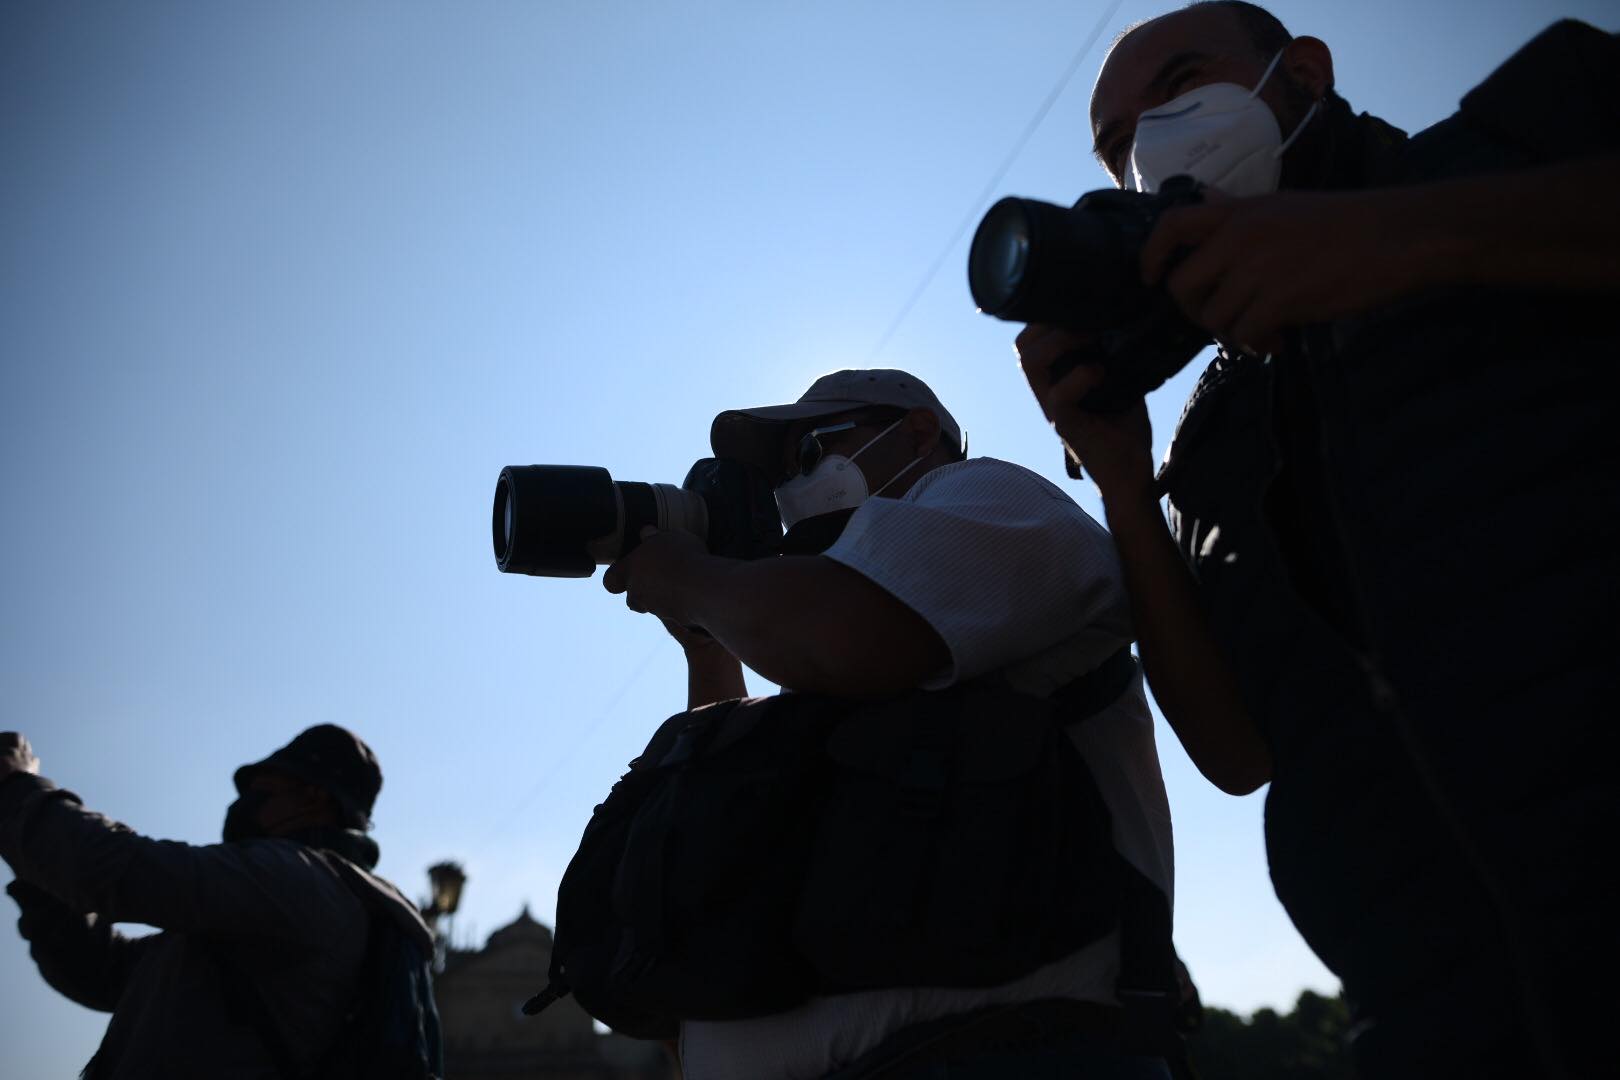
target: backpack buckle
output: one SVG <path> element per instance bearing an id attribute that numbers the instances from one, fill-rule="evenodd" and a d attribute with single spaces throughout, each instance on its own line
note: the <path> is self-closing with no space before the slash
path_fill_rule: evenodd
<path id="1" fill-rule="evenodd" d="M 569 988 L 565 985 L 553 980 L 541 991 L 526 1001 L 521 1008 L 522 1013 L 527 1016 L 534 1016 L 569 993 Z"/>

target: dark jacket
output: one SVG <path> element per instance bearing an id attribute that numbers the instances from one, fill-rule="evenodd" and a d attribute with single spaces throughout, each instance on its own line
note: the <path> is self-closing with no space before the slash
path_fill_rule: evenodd
<path id="1" fill-rule="evenodd" d="M 1456 288 L 1300 333 L 1272 360 L 1223 355 L 1206 371 L 1187 406 L 1162 474 L 1178 544 L 1276 762 L 1267 804 L 1267 844 L 1276 891 L 1307 940 L 1341 979 L 1364 1019 L 1395 1032 L 1407 1018 L 1406 1050 L 1425 1041 L 1443 1055 L 1497 1027 L 1550 1025 L 1564 1044 L 1572 1031 L 1602 1029 L 1616 956 L 1607 858 L 1619 822 L 1612 774 L 1620 591 L 1619 326 L 1612 297 Z M 1466 96 L 1456 115 L 1411 138 L 1336 101 L 1311 187 L 1349 189 L 1428 182 L 1620 152 L 1620 46 L 1612 36 L 1569 21 L 1552 27 Z M 1533 205 L 1502 206 L 1502 214 L 1536 215 Z M 1614 197 L 1594 190 L 1594 208 Z"/>
<path id="2" fill-rule="evenodd" d="M 403 929 L 430 950 L 432 937 L 412 904 L 392 885 L 350 862 L 281 838 L 202 846 L 150 839 L 81 806 L 77 798 L 40 777 L 18 774 L 0 782 L 0 853 L 20 879 L 49 895 L 25 897 L 23 927 L 43 977 L 55 989 L 84 1006 L 114 1014 L 89 1074 L 96 1078 L 269 1078 L 277 1075 L 259 1032 L 240 1012 L 232 982 L 251 981 L 283 1042 L 300 1067 L 316 1061 L 332 1043 L 353 996 L 367 937 L 368 916 L 358 891 L 373 890 Z M 129 939 L 113 928 L 119 922 L 148 923 L 161 933 Z"/>

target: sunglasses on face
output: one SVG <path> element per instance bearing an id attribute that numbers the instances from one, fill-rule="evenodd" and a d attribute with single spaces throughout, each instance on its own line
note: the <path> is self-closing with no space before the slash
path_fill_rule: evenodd
<path id="1" fill-rule="evenodd" d="M 794 475 L 800 476 L 807 475 L 819 464 L 825 455 L 825 449 L 820 441 L 822 437 L 836 433 L 851 430 L 859 426 L 853 420 L 815 428 L 804 435 L 799 441 L 796 460 L 797 471 Z"/>

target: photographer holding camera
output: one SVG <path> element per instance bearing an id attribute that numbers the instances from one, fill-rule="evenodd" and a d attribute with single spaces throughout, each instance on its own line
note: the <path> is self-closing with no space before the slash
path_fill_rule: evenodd
<path id="1" fill-rule="evenodd" d="M 632 609 L 661 617 L 687 650 L 691 707 L 744 695 L 743 664 L 799 697 L 878 703 L 1000 675 L 1023 694 L 1045 697 L 1122 660 L 1124 676 L 1083 719 L 1061 733 L 1079 748 L 1107 807 L 1102 826 L 1118 852 L 1165 899 L 1172 888 L 1169 816 L 1141 684 L 1127 651 L 1133 633 L 1108 534 L 1056 488 L 1028 470 L 989 458 L 966 459 L 959 425 L 924 383 L 903 371 L 839 371 L 818 380 L 795 404 L 722 412 L 712 424 L 715 455 L 752 464 L 770 477 L 787 532 L 781 556 L 748 561 L 718 557 L 689 532 L 653 531 L 607 572 L 603 583 Z M 683 1067 L 690 1080 L 822 1076 L 930 1076 L 995 1077 L 1061 1070 L 1101 1077 L 1165 1077 L 1163 1061 L 1116 1039 L 1122 935 L 1116 928 L 999 986 L 916 984 L 821 994 L 792 1009 L 746 1019 L 686 1020 L 680 1025 Z M 967 724 L 994 740 L 1002 729 L 997 716 L 967 716 Z M 1168 906 L 1161 943 L 1168 957 Z"/>
<path id="2" fill-rule="evenodd" d="M 1166 209 L 1140 251 L 1140 275 L 1223 347 L 1196 387 L 1156 478 L 1145 407 L 1100 412 L 1081 403 L 1109 378 L 1085 332 L 1032 323 L 1016 339 L 1029 384 L 1072 455 L 1098 483 L 1122 562 L 1148 678 L 1164 713 L 1201 769 L 1220 788 L 1240 795 L 1270 781 L 1265 825 L 1274 887 L 1305 939 L 1342 981 L 1356 1014 L 1356 1060 L 1369 1077 L 1587 1076 L 1606 1071 L 1616 941 L 1606 856 L 1619 824 L 1612 776 L 1620 543 L 1615 422 L 1615 292 L 1620 289 L 1620 48 L 1615 37 L 1574 21 L 1553 25 L 1463 98 L 1457 114 L 1411 139 L 1336 95 L 1330 50 L 1251 4 L 1214 0 L 1151 20 L 1125 33 L 1107 57 L 1090 101 L 1097 156 L 1120 185 L 1147 193 L 1183 173 L 1204 184 L 1204 204 Z"/>
<path id="3" fill-rule="evenodd" d="M 373 871 L 380 852 L 366 830 L 383 775 L 370 747 L 346 729 L 325 723 L 305 730 L 273 754 L 234 772 L 238 797 L 226 810 L 222 843 L 203 846 L 150 839 L 83 807 L 76 796 L 39 775 L 39 760 L 21 734 L 0 732 L 0 855 L 18 876 L 6 889 L 22 909 L 18 925 L 47 984 L 86 1008 L 112 1013 L 104 1038 L 82 1075 L 87 1080 L 145 1077 L 207 1078 L 326 1076 L 427 1080 L 442 1073 L 437 1016 L 428 979 L 433 937 L 413 904 Z M 159 934 L 129 939 L 113 927 L 120 921 L 158 926 Z"/>

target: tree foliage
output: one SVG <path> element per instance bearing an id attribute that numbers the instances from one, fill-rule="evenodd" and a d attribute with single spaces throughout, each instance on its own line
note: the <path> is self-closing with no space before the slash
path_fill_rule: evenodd
<path id="1" fill-rule="evenodd" d="M 1269 1008 L 1259 1010 L 1247 1019 L 1218 1007 L 1205 1007 L 1200 1027 L 1187 1036 L 1188 1054 L 1199 1080 L 1356 1080 L 1346 1043 L 1349 1025 L 1348 1011 L 1342 996 L 1326 997 L 1308 990 L 1301 993 L 1291 1014 L 1280 1014 Z"/>

